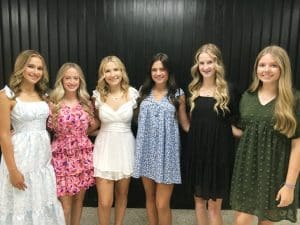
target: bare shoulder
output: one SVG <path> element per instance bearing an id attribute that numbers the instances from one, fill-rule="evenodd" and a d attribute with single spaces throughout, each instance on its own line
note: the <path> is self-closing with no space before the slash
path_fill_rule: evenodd
<path id="1" fill-rule="evenodd" d="M 1 90 L 0 91 L 0 104 L 1 108 L 5 108 L 8 107 L 10 108 L 14 106 L 15 102 L 16 101 L 11 100 L 7 95 L 5 91 L 3 89 Z"/>
<path id="2" fill-rule="evenodd" d="M 4 89 L 0 90 L 0 101 L 3 102 L 10 102 L 11 101 L 7 95 Z"/>

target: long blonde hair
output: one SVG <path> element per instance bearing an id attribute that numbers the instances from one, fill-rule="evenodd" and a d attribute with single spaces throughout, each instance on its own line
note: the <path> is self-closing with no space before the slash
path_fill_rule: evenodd
<path id="1" fill-rule="evenodd" d="M 94 116 L 93 111 L 92 109 L 91 111 L 91 106 L 90 97 L 87 91 L 85 78 L 82 70 L 78 64 L 67 62 L 69 63 L 64 63 L 60 68 L 57 74 L 56 79 L 54 86 L 54 88 L 50 95 L 50 100 L 52 103 L 54 107 L 52 114 L 53 116 L 53 123 L 55 126 L 58 113 L 61 107 L 61 102 L 63 99 L 65 94 L 65 90 L 63 84 L 63 79 L 65 74 L 68 69 L 72 68 L 76 70 L 79 76 L 80 84 L 78 89 L 77 90 L 77 97 L 79 102 L 82 106 L 85 112 L 86 112 L 92 117 Z"/>
<path id="2" fill-rule="evenodd" d="M 199 70 L 199 57 L 201 53 L 206 53 L 214 59 L 215 69 L 216 72 L 215 77 L 216 89 L 214 95 L 216 102 L 214 106 L 214 110 L 218 113 L 219 109 L 224 113 L 229 110 L 228 106 L 229 102 L 229 94 L 228 85 L 225 79 L 225 70 L 221 52 L 219 48 L 213 44 L 210 43 L 203 45 L 196 51 L 194 59 L 194 64 L 191 69 L 191 74 L 193 79 L 189 85 L 188 84 L 188 89 L 191 95 L 189 102 L 191 107 L 190 111 L 191 113 L 195 106 L 194 100 L 199 96 L 199 90 L 203 83 L 203 78 Z"/>
<path id="3" fill-rule="evenodd" d="M 106 66 L 109 62 L 113 62 L 120 70 L 122 75 L 121 88 L 121 89 L 124 93 L 126 97 L 128 92 L 129 86 L 129 79 L 127 75 L 126 69 L 122 61 L 116 56 L 107 56 L 101 60 L 100 65 L 98 71 L 98 78 L 99 76 L 98 82 L 96 88 L 96 90 L 100 93 L 100 97 L 102 101 L 106 101 L 106 99 L 108 95 L 110 92 L 110 88 L 108 84 L 105 80 L 105 75 L 104 77 L 105 72 L 105 68 Z"/>
<path id="4" fill-rule="evenodd" d="M 42 55 L 38 52 L 34 50 L 25 50 L 20 53 L 17 57 L 14 66 L 14 70 L 11 74 L 9 84 L 10 88 L 14 93 L 16 98 L 20 93 L 21 91 L 21 86 L 23 79 L 23 73 L 27 65 L 32 57 L 36 57 L 40 59 L 42 61 L 43 67 L 43 75 L 41 79 L 36 83 L 35 88 L 35 89 L 38 93 L 40 97 L 44 99 L 44 96 L 47 90 L 47 86 L 49 79 L 49 77 L 47 67 L 44 59 Z"/>
<path id="5" fill-rule="evenodd" d="M 278 65 L 280 69 L 280 76 L 278 82 L 277 96 L 275 104 L 274 113 L 275 122 L 274 129 L 285 135 L 289 138 L 293 136 L 296 130 L 297 123 L 294 111 L 295 107 L 295 98 L 292 91 L 292 74 L 290 61 L 287 52 L 282 48 L 278 46 L 273 45 L 265 48 L 259 53 L 257 57 L 254 65 L 253 74 L 253 81 L 250 86 L 249 89 L 250 92 L 257 92 L 262 85 L 262 83 L 257 76 L 257 67 L 260 60 L 264 55 L 269 54 L 271 55 Z"/>

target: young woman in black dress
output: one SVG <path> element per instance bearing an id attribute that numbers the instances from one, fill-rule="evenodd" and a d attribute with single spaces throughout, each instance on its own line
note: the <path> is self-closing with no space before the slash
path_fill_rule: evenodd
<path id="1" fill-rule="evenodd" d="M 225 72 L 221 52 L 217 46 L 213 44 L 205 44 L 196 51 L 195 58 L 195 63 L 191 69 L 193 80 L 189 85 L 190 99 L 189 97 L 190 107 L 191 119 L 187 145 L 187 176 L 189 188 L 193 192 L 194 196 L 197 224 L 207 224 L 222 225 L 221 209 L 222 200 L 228 196 L 233 161 L 234 143 L 234 139 L 231 125 L 238 112 L 235 102 L 233 93 L 225 79 Z"/>

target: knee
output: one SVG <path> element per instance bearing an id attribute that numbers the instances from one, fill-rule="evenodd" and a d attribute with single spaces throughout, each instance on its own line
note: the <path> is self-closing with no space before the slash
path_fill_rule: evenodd
<path id="1" fill-rule="evenodd" d="M 115 192 L 116 196 L 116 199 L 123 199 L 121 200 L 127 199 L 128 193 L 128 191 L 126 190 L 119 190 Z"/>
<path id="2" fill-rule="evenodd" d="M 103 209 L 110 209 L 112 207 L 113 201 L 110 199 L 99 199 L 98 202 L 98 206 Z"/>
<path id="3" fill-rule="evenodd" d="M 252 224 L 253 220 L 252 216 L 244 215 L 243 213 L 239 214 L 241 213 L 237 213 L 235 216 L 234 225 L 245 225 Z"/>
<path id="4" fill-rule="evenodd" d="M 207 211 L 206 210 L 207 201 L 200 198 L 196 198 L 195 196 L 195 206 L 197 209 L 198 210 L 203 210 Z"/>
<path id="5" fill-rule="evenodd" d="M 160 211 L 169 210 L 170 209 L 169 202 L 158 200 L 156 200 L 156 207 L 158 211 Z"/>
<path id="6" fill-rule="evenodd" d="M 152 203 L 155 204 L 156 200 L 156 196 L 154 192 L 152 193 L 153 192 L 149 193 L 146 193 L 146 200 L 148 203 Z"/>
<path id="7" fill-rule="evenodd" d="M 241 217 L 240 216 L 236 216 L 234 221 L 234 225 L 244 225 L 245 224 L 245 220 Z"/>
<path id="8" fill-rule="evenodd" d="M 71 205 L 63 205 L 63 210 L 65 217 L 65 218 L 69 218 L 69 217 L 71 213 Z"/>
<path id="9" fill-rule="evenodd" d="M 78 194 L 73 197 L 73 202 L 76 204 L 82 204 L 84 200 L 85 195 L 83 194 Z"/>
<path id="10" fill-rule="evenodd" d="M 209 202 L 208 205 L 208 212 L 211 218 L 213 218 L 220 217 L 221 213 L 221 205 L 216 203 L 213 203 Z"/>

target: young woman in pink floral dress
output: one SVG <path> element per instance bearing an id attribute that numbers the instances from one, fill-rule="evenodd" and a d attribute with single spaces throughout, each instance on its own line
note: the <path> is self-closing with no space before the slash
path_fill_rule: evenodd
<path id="1" fill-rule="evenodd" d="M 97 122 L 94 118 L 93 110 L 89 95 L 86 90 L 86 84 L 82 70 L 76 63 L 64 63 L 58 72 L 54 89 L 50 96 L 51 104 L 50 102 L 51 113 L 48 122 L 48 126 L 54 135 L 54 139 L 52 143 L 52 160 L 55 171 L 57 183 L 57 194 L 62 204 L 67 225 L 79 225 L 81 216 L 82 208 L 85 192 L 90 186 L 94 185 L 92 155 L 93 145 L 86 134 L 98 127 Z"/>

